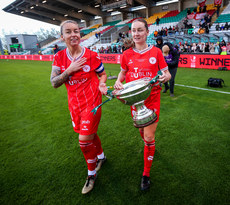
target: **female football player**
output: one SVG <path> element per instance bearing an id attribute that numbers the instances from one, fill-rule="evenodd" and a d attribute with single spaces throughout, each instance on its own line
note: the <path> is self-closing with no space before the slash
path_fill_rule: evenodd
<path id="1" fill-rule="evenodd" d="M 131 47 L 124 52 L 122 56 L 121 65 L 121 70 L 115 83 L 114 88 L 119 90 L 123 88 L 122 82 L 126 79 L 126 83 L 142 78 L 147 77 L 154 78 L 152 77 L 156 76 L 158 71 L 161 70 L 163 74 L 159 77 L 159 81 L 164 83 L 170 80 L 171 76 L 168 70 L 168 67 L 166 63 L 162 53 L 160 49 L 155 47 L 152 45 L 147 45 L 146 40 L 149 33 L 147 22 L 143 19 L 138 19 L 133 22 L 131 26 L 132 40 L 130 43 Z M 143 128 L 139 128 L 140 133 L 145 143 L 144 148 L 144 168 L 141 181 L 141 190 L 145 190 L 149 189 L 150 185 L 150 171 L 155 151 L 155 133 L 157 126 L 159 118 L 160 110 L 160 94 L 161 88 L 159 85 L 152 88 L 150 96 L 145 100 L 145 106 L 150 109 L 155 111 L 157 115 L 157 120 L 153 123 Z M 131 113 L 133 116 L 133 112 L 135 108 L 131 107 Z"/>
<path id="2" fill-rule="evenodd" d="M 88 169 L 88 176 L 85 184 L 82 190 L 82 194 L 85 194 L 92 190 L 95 182 L 97 172 L 106 159 L 101 146 L 101 142 L 97 134 L 97 131 L 101 116 L 101 110 L 94 115 L 91 110 L 102 102 L 102 94 L 107 94 L 107 88 L 106 84 L 107 77 L 102 62 L 96 53 L 84 47 L 80 46 L 80 31 L 77 22 L 71 20 L 67 20 L 62 23 L 60 27 L 62 40 L 66 43 L 67 48 L 59 52 L 55 55 L 53 65 L 52 63 L 51 82 L 53 87 L 57 88 L 63 84 L 66 86 L 68 95 L 68 103 L 74 131 L 79 133 L 79 144 L 86 161 Z"/>

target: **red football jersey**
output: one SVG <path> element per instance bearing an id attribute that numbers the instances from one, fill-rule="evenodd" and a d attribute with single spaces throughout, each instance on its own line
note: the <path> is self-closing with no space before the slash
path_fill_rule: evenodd
<path id="1" fill-rule="evenodd" d="M 79 112 L 86 111 L 95 107 L 101 103 L 102 95 L 98 88 L 99 84 L 99 80 L 97 74 L 103 72 L 104 68 L 102 63 L 97 53 L 90 50 L 82 46 L 82 52 L 76 60 L 77 60 L 83 57 L 88 58 L 83 68 L 76 72 L 71 76 L 69 76 L 69 80 L 65 83 L 67 90 L 68 96 L 68 100 L 70 112 L 74 109 L 75 111 L 78 110 Z M 69 52 L 68 48 L 64 49 L 65 50 L 60 51 L 55 55 L 53 64 L 51 66 L 56 67 L 61 70 L 61 74 L 68 68 L 71 63 L 73 59 Z"/>
<path id="2" fill-rule="evenodd" d="M 138 50 L 134 48 L 131 48 L 125 51 L 122 56 L 121 63 L 121 69 L 125 71 L 127 71 L 126 76 L 126 83 L 132 81 L 146 77 L 154 78 L 159 70 L 163 71 L 168 69 L 167 63 L 166 63 L 163 55 L 160 49 L 151 45 L 147 48 L 141 51 Z M 160 86 L 158 86 L 153 88 L 153 90 L 160 90 Z"/>
<path id="3" fill-rule="evenodd" d="M 154 78 L 159 70 L 163 71 L 168 70 L 168 67 L 163 55 L 160 49 L 151 45 L 147 48 L 141 51 L 138 50 L 134 48 L 131 48 L 125 51 L 122 56 L 121 63 L 121 68 L 122 70 L 127 71 L 126 76 L 126 82 L 128 82 L 147 77 Z M 145 100 L 145 104 L 147 108 L 154 110 L 158 113 L 158 118 L 159 120 L 160 104 L 160 96 L 156 93 L 160 93 L 161 88 L 159 85 L 152 88 L 150 96 Z"/>

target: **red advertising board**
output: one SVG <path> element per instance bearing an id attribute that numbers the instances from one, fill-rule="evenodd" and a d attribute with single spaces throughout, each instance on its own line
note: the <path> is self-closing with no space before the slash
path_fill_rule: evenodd
<path id="1" fill-rule="evenodd" d="M 198 68 L 211 69 L 217 69 L 220 67 L 227 67 L 228 70 L 230 70 L 230 55 L 216 55 L 212 54 L 208 55 L 203 54 L 197 55 L 199 54 L 182 54 L 180 56 L 179 65 L 178 67 Z M 53 61 L 53 55 L 0 55 L 0 59 L 8 59 L 25 60 L 29 60 L 48 61 Z M 99 54 L 100 57 L 103 63 L 121 64 L 121 54 Z"/>
<path id="2" fill-rule="evenodd" d="M 212 69 L 217 69 L 220 67 L 227 67 L 228 70 L 230 70 L 230 55 L 204 55 L 186 54 L 182 54 L 181 56 L 180 54 L 179 67 L 197 68 Z"/>
<path id="3" fill-rule="evenodd" d="M 23 60 L 31 60 L 46 61 L 53 61 L 53 55 L 0 55 L 0 59 L 8 59 Z"/>

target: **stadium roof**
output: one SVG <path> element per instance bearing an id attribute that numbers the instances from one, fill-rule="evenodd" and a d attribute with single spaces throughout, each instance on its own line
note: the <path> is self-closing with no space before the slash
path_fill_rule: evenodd
<path id="1" fill-rule="evenodd" d="M 122 12 L 132 13 L 139 12 L 132 8 L 137 7 L 144 6 L 148 8 L 156 5 L 156 3 L 163 0 L 16 0 L 4 8 L 3 11 L 18 15 L 37 20 L 48 23 L 58 25 L 64 20 L 71 19 L 79 22 L 82 20 L 88 21 L 93 20 L 97 16 L 104 18 L 108 16 L 111 16 L 111 12 L 117 11 Z M 167 2 L 174 1 L 172 0 L 164 0 Z"/>

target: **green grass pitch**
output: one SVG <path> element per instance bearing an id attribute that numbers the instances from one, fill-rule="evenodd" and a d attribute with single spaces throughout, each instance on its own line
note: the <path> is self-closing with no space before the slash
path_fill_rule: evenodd
<path id="1" fill-rule="evenodd" d="M 143 143 L 137 129 L 133 127 L 129 107 L 114 99 L 102 107 L 102 117 L 98 132 L 106 155 L 108 160 L 98 174 L 94 190 L 87 195 L 82 195 L 81 190 L 86 180 L 87 170 L 85 161 L 78 144 L 78 135 L 73 131 L 67 104 L 67 97 L 65 85 L 55 90 L 50 83 L 51 62 L 22 61 L 18 60 L 0 60 L 0 151 L 0 204 L 84 204 L 91 205 L 163 204 L 167 205 L 190 204 L 230 204 L 230 163 L 230 95 L 222 93 L 175 86 L 175 97 L 171 98 L 168 93 L 161 96 L 161 114 L 156 134 L 156 151 L 151 172 L 151 189 L 146 192 L 140 192 L 140 183 L 143 166 Z M 180 84 L 221 91 L 230 92 L 230 71 L 178 68 L 176 83 Z M 210 76 L 225 79 L 225 88 L 207 88 L 207 81 Z M 119 65 L 105 64 L 106 74 L 117 75 L 120 69 Z M 108 80 L 106 85 L 113 85 L 116 80 Z"/>

